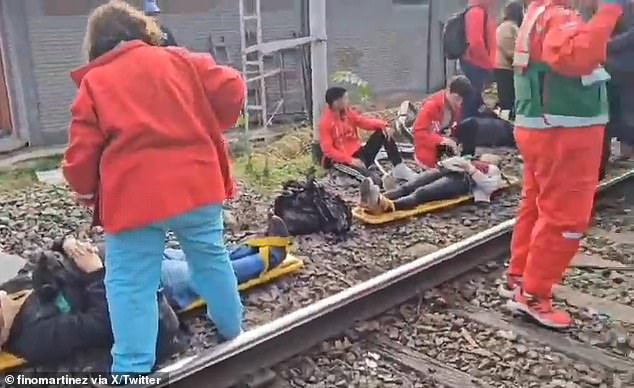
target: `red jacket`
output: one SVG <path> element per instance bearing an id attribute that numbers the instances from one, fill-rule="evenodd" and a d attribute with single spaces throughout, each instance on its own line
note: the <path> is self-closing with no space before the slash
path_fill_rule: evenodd
<path id="1" fill-rule="evenodd" d="M 352 109 L 347 110 L 342 116 L 330 109 L 326 108 L 320 120 L 319 126 L 320 136 L 320 145 L 324 156 L 337 163 L 348 164 L 352 162 L 353 156 L 361 147 L 361 143 L 358 135 L 357 128 L 373 131 L 383 130 L 388 124 L 383 120 L 364 117 L 360 114 Z"/>
<path id="2" fill-rule="evenodd" d="M 71 109 L 70 138 L 63 164 L 64 177 L 75 192 L 85 195 L 94 194 L 97 199 L 95 206 L 96 223 L 102 225 L 107 233 L 116 233 L 148 225 L 192 210 L 205 205 L 219 204 L 232 195 L 233 186 L 226 144 L 222 131 L 234 125 L 238 118 L 245 96 L 245 84 L 236 70 L 216 65 L 210 55 L 191 53 L 183 48 L 164 48 L 149 46 L 139 40 L 124 44 L 72 73 L 71 77 L 79 88 Z"/>
<path id="3" fill-rule="evenodd" d="M 462 113 L 460 109 L 456 110 L 447 102 L 445 89 L 433 94 L 423 101 L 421 108 L 417 116 L 413 126 L 413 132 L 416 160 L 422 165 L 429 168 L 435 167 L 438 160 L 437 149 L 444 137 L 439 132 L 445 126 L 452 127 L 456 123 L 462 120 Z"/>
<path id="4" fill-rule="evenodd" d="M 464 58 L 469 63 L 484 69 L 492 70 L 495 65 L 497 42 L 496 44 L 496 24 L 495 15 L 490 12 L 486 12 L 486 22 L 485 19 L 485 9 L 490 1 L 484 0 L 470 0 L 468 5 L 472 7 L 465 15 L 465 21 L 466 37 L 468 45 Z M 485 27 L 487 42 L 485 45 Z"/>
<path id="5" fill-rule="evenodd" d="M 530 62 L 537 63 L 542 62 L 548 65 L 554 71 L 564 76 L 575 77 L 589 74 L 598 66 L 606 62 L 607 45 L 615 25 L 622 13 L 622 8 L 616 4 L 601 4 L 594 15 L 586 24 L 575 11 L 556 6 L 566 5 L 566 0 L 539 0 L 530 2 L 524 21 L 528 19 L 542 4 L 547 6 L 546 12 L 537 20 L 535 27 L 541 33 L 532 33 L 529 37 L 529 44 Z M 525 30 L 520 29 L 516 43 L 516 52 L 523 52 L 522 45 Z"/>

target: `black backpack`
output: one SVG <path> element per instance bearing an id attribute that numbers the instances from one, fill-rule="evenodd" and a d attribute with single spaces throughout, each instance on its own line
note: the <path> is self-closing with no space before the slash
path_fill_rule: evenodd
<path id="1" fill-rule="evenodd" d="M 303 183 L 292 181 L 285 183 L 281 194 L 275 199 L 273 212 L 284 220 L 291 235 L 303 235 L 321 232 L 339 234 L 345 234 L 350 230 L 352 222 L 351 210 L 341 198 L 326 191 L 312 176 Z"/>
<path id="2" fill-rule="evenodd" d="M 443 32 L 443 50 L 446 59 L 453 60 L 460 59 L 464 54 L 466 52 L 469 45 L 467 41 L 465 16 L 470 9 L 476 7 L 481 7 L 485 10 L 484 21 L 484 38 L 485 46 L 488 50 L 488 27 L 487 29 L 488 19 L 487 10 L 481 6 L 470 6 L 463 11 L 455 14 L 450 17 L 444 27 Z"/>

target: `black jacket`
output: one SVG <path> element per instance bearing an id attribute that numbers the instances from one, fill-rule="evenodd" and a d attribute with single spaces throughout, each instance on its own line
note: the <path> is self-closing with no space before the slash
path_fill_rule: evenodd
<path id="1" fill-rule="evenodd" d="M 113 341 L 105 293 L 104 280 L 104 269 L 88 274 L 83 274 L 81 282 L 68 288 L 67 292 L 73 294 L 71 305 L 73 311 L 61 314 L 56 305 L 43 302 L 35 291 L 30 295 L 21 308 L 12 325 L 9 340 L 6 345 L 6 350 L 15 355 L 25 359 L 32 363 L 45 363 L 69 357 L 82 350 L 89 348 L 110 346 Z"/>
<path id="2" fill-rule="evenodd" d="M 39 364 L 55 363 L 89 349 L 102 349 L 109 356 L 113 340 L 105 292 L 104 277 L 105 269 L 88 274 L 76 274 L 63 285 L 63 293 L 71 311 L 63 313 L 55 303 L 45 301 L 39 295 L 37 289 L 26 299 L 12 325 L 9 338 L 3 349 L 32 363 Z M 157 363 L 184 349 L 184 343 L 178 318 L 163 296 L 159 292 L 159 335 L 157 347 Z M 17 290 L 2 286 L 11 293 Z"/>
<path id="3" fill-rule="evenodd" d="M 634 87 L 634 28 L 630 27 L 629 29 L 623 32 L 617 32 L 608 43 L 606 67 L 612 78 L 608 85 L 608 93 L 610 109 L 610 122 L 606 128 L 610 137 L 616 137 L 620 140 L 630 144 L 634 144 L 634 93 L 631 92 Z"/>

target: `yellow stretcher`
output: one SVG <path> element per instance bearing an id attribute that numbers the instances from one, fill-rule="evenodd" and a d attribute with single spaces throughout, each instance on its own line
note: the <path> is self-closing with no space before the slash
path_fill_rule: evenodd
<path id="1" fill-rule="evenodd" d="M 302 268 L 304 264 L 301 259 L 289 253 L 285 260 L 273 269 L 268 270 L 269 247 L 290 247 L 290 238 L 276 237 L 263 237 L 263 238 L 247 240 L 245 244 L 249 246 L 259 248 L 261 256 L 267 259 L 265 270 L 259 277 L 246 282 L 239 285 L 239 290 L 243 292 L 264 284 L 271 282 L 276 279 L 295 272 Z M 26 361 L 7 352 L 0 352 L 0 372 L 3 372 L 26 365 Z M 199 299 L 184 309 L 178 312 L 179 315 L 204 307 L 205 304 L 203 300 Z"/>
<path id="2" fill-rule="evenodd" d="M 371 225 L 380 225 L 426 214 L 435 211 L 448 209 L 447 208 L 463 204 L 473 199 L 473 195 L 466 195 L 450 199 L 430 202 L 422 204 L 415 208 L 411 209 L 385 213 L 376 215 L 368 212 L 358 206 L 352 209 L 352 214 L 356 219 L 363 223 Z M 507 189 L 520 183 L 519 179 L 515 177 L 505 177 L 505 185 L 499 189 L 502 190 Z"/>

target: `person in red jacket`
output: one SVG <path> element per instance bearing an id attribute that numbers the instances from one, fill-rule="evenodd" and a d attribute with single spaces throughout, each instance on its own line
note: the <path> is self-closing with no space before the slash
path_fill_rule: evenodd
<path id="1" fill-rule="evenodd" d="M 471 155 L 475 150 L 475 132 L 472 125 L 458 125 L 462 120 L 462 110 L 463 102 L 472 95 L 473 89 L 470 81 L 464 76 L 456 76 L 450 80 L 446 89 L 437 92 L 424 100 L 413 126 L 413 132 L 416 161 L 426 168 L 435 168 L 441 154 L 446 151 L 455 155 L 459 154 L 459 145 L 452 137 L 457 137 L 460 143 L 466 143 L 462 150 Z"/>
<path id="2" fill-rule="evenodd" d="M 217 65 L 209 54 L 194 54 L 180 47 L 160 48 L 162 34 L 156 22 L 125 2 L 114 0 L 95 9 L 88 19 L 85 47 L 89 63 L 70 74 L 79 89 L 72 104 L 68 148 L 64 155 L 63 172 L 68 184 L 84 204 L 95 207 L 95 224 L 103 225 L 107 250 L 105 282 L 108 305 L 114 337 L 112 373 L 149 373 L 154 365 L 158 323 L 157 293 L 161 274 L 161 261 L 167 229 L 174 232 L 187 256 L 193 284 L 208 306 L 208 315 L 214 322 L 221 337 L 231 339 L 241 334 L 242 307 L 236 280 L 223 239 L 222 203 L 233 193 L 233 183 L 223 130 L 232 127 L 237 120 L 245 98 L 245 85 L 238 71 Z"/>
<path id="3" fill-rule="evenodd" d="M 328 106 L 323 113 L 319 124 L 320 144 L 324 157 L 323 165 L 327 166 L 334 162 L 352 167 L 366 177 L 372 176 L 368 169 L 374 162 L 377 155 L 382 147 L 386 150 L 388 157 L 394 168 L 392 172 L 395 178 L 408 181 L 417 176 L 403 161 L 397 146 L 392 136 L 393 131 L 384 120 L 367 118 L 358 113 L 350 107 L 349 98 L 346 89 L 341 87 L 332 87 L 327 90 L 325 99 Z M 358 128 L 374 132 L 363 146 L 359 140 Z"/>
<path id="4" fill-rule="evenodd" d="M 460 60 L 460 67 L 462 71 L 470 80 L 474 89 L 473 95 L 466 100 L 464 106 L 464 118 L 476 117 L 479 110 L 483 104 L 482 93 L 485 87 L 491 80 L 494 68 L 497 47 L 496 40 L 496 0 L 469 0 L 469 8 L 465 15 L 466 40 L 468 44 L 467 50 Z"/>

